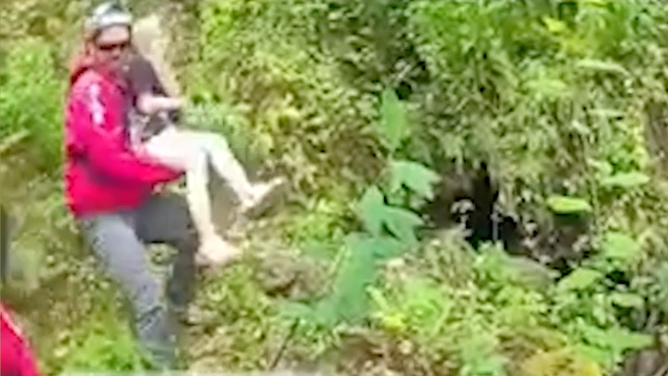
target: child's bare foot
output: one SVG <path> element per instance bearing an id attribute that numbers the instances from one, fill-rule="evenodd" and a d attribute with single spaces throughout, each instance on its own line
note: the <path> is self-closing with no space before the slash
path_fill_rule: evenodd
<path id="1" fill-rule="evenodd" d="M 266 182 L 254 184 L 252 190 L 251 197 L 242 201 L 239 210 L 240 214 L 245 215 L 249 215 L 251 211 L 254 212 L 258 212 L 264 209 L 265 204 L 269 203 L 272 200 L 268 200 L 272 193 L 276 192 L 280 186 L 286 182 L 284 178 L 278 177 Z"/>
<path id="2" fill-rule="evenodd" d="M 200 248 L 198 254 L 201 263 L 214 266 L 220 266 L 225 265 L 237 259 L 241 252 L 237 247 L 217 235 L 211 235 L 202 238 Z"/>

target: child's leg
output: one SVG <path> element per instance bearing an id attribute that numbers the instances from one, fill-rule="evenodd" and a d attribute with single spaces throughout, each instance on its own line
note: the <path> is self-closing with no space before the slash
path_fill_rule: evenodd
<path id="1" fill-rule="evenodd" d="M 205 239 L 212 237 L 216 234 L 216 230 L 212 220 L 210 197 L 207 189 L 209 177 L 206 154 L 202 153 L 195 153 L 189 162 L 186 172 L 186 196 L 193 219 L 195 225 L 201 237 Z"/>
<path id="2" fill-rule="evenodd" d="M 174 129 L 170 129 L 151 138 L 144 144 L 144 148 L 149 156 L 167 165 L 186 171 L 186 197 L 195 227 L 201 239 L 201 245 L 200 252 L 211 261 L 217 263 L 225 261 L 239 253 L 236 248 L 222 239 L 218 234 L 212 220 L 211 205 L 208 189 L 209 180 L 207 151 L 203 148 L 200 141 L 194 138 L 183 135 L 181 131 Z"/>
<path id="3" fill-rule="evenodd" d="M 237 195 L 241 202 L 242 211 L 247 210 L 258 204 L 279 184 L 282 182 L 282 179 L 276 179 L 267 183 L 260 183 L 254 184 L 249 181 L 246 173 L 243 167 L 233 154 L 225 138 L 217 134 L 208 132 L 188 131 L 181 131 L 188 134 L 187 138 L 198 139 L 202 147 L 206 149 L 212 165 L 218 174 L 228 182 Z"/>
<path id="4" fill-rule="evenodd" d="M 217 134 L 208 132 L 183 131 L 187 133 L 189 138 L 197 139 L 202 148 L 206 149 L 211 164 L 220 177 L 226 180 L 241 201 L 245 201 L 251 199 L 253 194 L 253 186 L 249 181 L 245 170 L 233 154 L 225 138 Z"/>
<path id="5" fill-rule="evenodd" d="M 239 254 L 238 249 L 227 242 L 221 237 L 218 234 L 212 220 L 211 203 L 208 190 L 208 161 L 206 153 L 203 150 L 193 155 L 186 171 L 186 185 L 187 193 L 186 198 L 190 209 L 194 224 L 200 235 L 201 241 L 200 253 L 210 261 L 218 264 L 225 262 Z"/>

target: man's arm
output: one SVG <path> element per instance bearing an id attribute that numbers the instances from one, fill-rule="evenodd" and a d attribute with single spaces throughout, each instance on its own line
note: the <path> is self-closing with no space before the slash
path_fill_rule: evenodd
<path id="1" fill-rule="evenodd" d="M 141 159 L 125 148 L 122 141 L 124 126 L 121 122 L 123 118 L 117 111 L 122 110 L 111 108 L 110 94 L 102 92 L 100 85 L 93 83 L 86 87 L 80 89 L 79 93 L 74 93 L 69 108 L 72 130 L 83 147 L 86 155 L 94 166 L 104 173 L 112 177 L 130 182 L 149 184 L 154 184 L 172 181 L 182 174 L 157 163 L 153 163 Z"/>

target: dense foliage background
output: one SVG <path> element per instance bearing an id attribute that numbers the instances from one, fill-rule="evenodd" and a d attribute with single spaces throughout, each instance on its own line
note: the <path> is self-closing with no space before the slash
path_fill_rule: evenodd
<path id="1" fill-rule="evenodd" d="M 254 0 L 131 1 L 138 14 L 158 10 L 168 23 L 171 57 L 184 91 L 194 104 L 187 125 L 217 130 L 228 137 L 243 161 L 256 171 L 287 174 L 292 184 L 290 199 L 243 238 L 249 257 L 228 270 L 205 276 L 183 358 L 193 369 L 264 370 L 271 368 L 330 369 L 352 375 L 452 375 L 475 376 L 609 375 L 631 366 L 637 351 L 667 359 L 657 348 L 668 317 L 668 231 L 665 146 L 668 67 L 668 6 L 659 1 L 550 0 L 513 1 L 347 0 Z M 112 285 L 98 273 L 63 204 L 60 179 L 62 110 L 67 57 L 77 36 L 77 24 L 89 1 L 3 0 L 0 24 L 0 132 L 2 136 L 2 201 L 17 216 L 12 286 L 3 286 L 3 296 L 18 310 L 35 342 L 46 375 L 77 369 L 135 369 L 141 366 Z M 493 211 L 515 226 L 511 235 L 489 220 L 499 242 L 468 243 L 460 225 L 425 233 L 424 202 L 453 195 L 454 185 L 476 184 L 469 179 L 483 161 L 500 195 Z M 564 278 L 549 267 L 564 259 L 578 263 Z M 445 199 L 434 210 L 449 213 L 451 201 Z M 659 375 L 650 373 L 634 368 L 630 376 Z"/>

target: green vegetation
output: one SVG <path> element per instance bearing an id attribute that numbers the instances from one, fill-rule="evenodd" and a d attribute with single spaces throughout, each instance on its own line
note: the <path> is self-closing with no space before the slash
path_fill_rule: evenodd
<path id="1" fill-rule="evenodd" d="M 190 126 L 213 128 L 227 136 L 246 164 L 264 172 L 288 174 L 292 183 L 291 199 L 247 233 L 248 258 L 228 270 L 203 277 L 193 324 L 186 339 L 184 359 L 193 369 L 266 370 L 272 367 L 335 370 L 351 375 L 591 376 L 615 374 L 629 352 L 654 346 L 654 335 L 667 327 L 668 303 L 668 199 L 665 181 L 666 107 L 668 100 L 668 6 L 661 1 L 547 0 L 518 1 L 342 0 L 174 0 L 163 4 L 174 42 L 172 58 L 185 91 L 194 104 L 186 119 Z M 77 369 L 134 369 L 141 366 L 115 290 L 98 272 L 65 209 L 60 188 L 62 107 L 65 84 L 65 64 L 84 2 L 6 0 L 0 15 L 0 114 L 2 142 L 2 200 L 19 219 L 14 248 L 13 285 L 3 287 L 4 297 L 17 309 L 35 343 L 46 375 Z M 484 160 L 500 188 L 499 210 L 522 223 L 533 222 L 544 235 L 559 227 L 558 217 L 590 218 L 591 226 L 579 236 L 595 251 L 568 276 L 555 282 L 554 273 L 528 258 L 513 257 L 498 244 L 486 243 L 474 250 L 458 227 L 427 235 L 420 206 L 440 192 L 433 190 L 441 174 L 455 174 Z M 553 245 L 540 241 L 528 249 L 545 254 L 565 247 L 572 257 L 581 244 L 561 235 Z M 622 271 L 630 283 L 611 285 L 606 275 Z M 155 2 L 136 1 L 138 12 L 148 11 Z"/>

